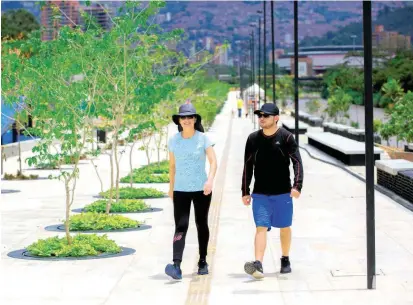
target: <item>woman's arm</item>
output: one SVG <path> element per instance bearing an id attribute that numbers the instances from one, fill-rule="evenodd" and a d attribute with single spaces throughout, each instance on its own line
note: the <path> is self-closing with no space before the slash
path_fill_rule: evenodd
<path id="1" fill-rule="evenodd" d="M 210 164 L 210 168 L 207 182 L 206 183 L 204 189 L 204 193 L 205 195 L 209 195 L 212 191 L 213 182 L 214 180 L 217 169 L 217 162 L 215 152 L 212 146 L 211 146 L 206 149 L 206 153 L 208 160 Z"/>
<path id="2" fill-rule="evenodd" d="M 175 174 L 176 170 L 174 153 L 170 152 L 169 153 L 169 173 L 170 185 L 168 194 L 170 198 L 173 198 L 173 194 L 175 179 Z"/>

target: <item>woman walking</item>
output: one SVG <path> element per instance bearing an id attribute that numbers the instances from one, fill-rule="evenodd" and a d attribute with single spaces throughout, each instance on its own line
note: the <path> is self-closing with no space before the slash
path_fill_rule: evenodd
<path id="1" fill-rule="evenodd" d="M 186 234 L 188 229 L 189 223 L 191 203 L 194 204 L 195 219 L 198 235 L 199 251 L 198 274 L 203 275 L 208 273 L 208 265 L 206 261 L 208 243 L 209 239 L 208 216 L 212 193 L 213 182 L 217 167 L 217 163 L 214 150 L 210 141 L 205 134 L 201 122 L 201 116 L 197 114 L 195 109 L 191 103 L 187 103 L 180 106 L 179 113 L 172 116 L 173 121 L 178 127 L 178 133 L 170 139 L 169 144 L 169 169 L 170 183 L 169 196 L 173 201 L 174 209 L 175 231 L 173 242 L 173 264 L 168 264 L 165 269 L 165 273 L 174 279 L 182 279 L 182 272 L 180 267 L 184 250 Z M 209 176 L 207 176 L 205 168 L 206 156 L 210 164 Z"/>

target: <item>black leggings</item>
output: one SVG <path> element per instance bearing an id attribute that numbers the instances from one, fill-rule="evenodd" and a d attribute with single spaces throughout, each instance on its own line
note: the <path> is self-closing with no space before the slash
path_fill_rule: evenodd
<path id="1" fill-rule="evenodd" d="M 174 191 L 173 196 L 175 227 L 175 232 L 173 242 L 173 261 L 182 261 L 183 251 L 184 251 L 186 234 L 188 229 L 189 223 L 191 202 L 193 201 L 194 205 L 195 219 L 198 235 L 199 251 L 200 259 L 206 260 L 209 238 L 208 216 L 212 193 L 204 196 L 203 191 L 193 192 L 184 192 Z"/>

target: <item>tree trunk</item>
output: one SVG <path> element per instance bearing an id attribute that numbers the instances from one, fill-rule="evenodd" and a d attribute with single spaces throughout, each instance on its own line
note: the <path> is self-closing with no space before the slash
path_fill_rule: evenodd
<path id="1" fill-rule="evenodd" d="M 91 159 L 91 162 L 94 168 L 98 178 L 100 182 L 101 190 L 102 194 L 104 192 L 103 189 L 103 182 L 98 171 L 96 166 L 95 165 L 93 161 L 93 159 Z"/>
<path id="2" fill-rule="evenodd" d="M 117 126 L 115 135 L 114 140 L 114 151 L 116 170 L 116 181 L 115 179 L 116 187 L 116 203 L 120 202 L 119 201 L 119 189 L 120 171 L 120 167 L 119 165 L 120 161 L 118 157 L 118 149 L 117 151 L 118 145 L 119 130 L 120 124 L 120 119 L 118 115 L 117 120 Z"/>
<path id="3" fill-rule="evenodd" d="M 144 136 L 143 141 L 145 147 L 145 151 L 148 163 L 149 166 L 150 162 L 150 142 L 152 137 L 152 133 L 150 133 L 148 134 L 148 138 L 146 141 Z"/>
<path id="4" fill-rule="evenodd" d="M 112 151 L 110 155 L 110 176 L 111 180 L 109 194 L 109 198 L 106 205 L 106 214 L 109 214 L 111 208 L 113 192 L 114 184 L 113 173 L 114 175 L 113 157 L 113 144 L 112 147 Z"/>
<path id="5" fill-rule="evenodd" d="M 94 150 L 94 140 L 95 142 L 94 134 L 94 130 L 95 129 L 91 128 L 91 142 L 92 146 L 91 149 L 93 153 Z"/>
<path id="6" fill-rule="evenodd" d="M 66 200 L 65 223 L 65 227 L 66 237 L 69 245 L 72 243 L 71 238 L 69 228 L 70 230 L 70 193 L 69 184 L 70 180 L 66 178 L 65 179 L 65 184 Z"/>
<path id="7" fill-rule="evenodd" d="M 160 166 L 160 153 L 162 141 L 163 131 L 161 127 L 159 134 L 159 137 L 157 141 L 156 140 L 157 152 L 158 166 Z"/>
<path id="8" fill-rule="evenodd" d="M 22 162 L 21 147 L 20 134 L 20 130 L 17 130 L 17 135 L 18 147 L 19 159 L 18 157 L 19 165 L 19 172 L 21 176 L 22 174 Z"/>
<path id="9" fill-rule="evenodd" d="M 132 156 L 134 147 L 136 143 L 135 141 L 134 141 L 131 148 L 130 155 L 130 161 L 129 159 L 130 163 L 130 186 L 132 189 L 133 185 L 133 164 L 132 160 L 133 160 Z"/>
<path id="10" fill-rule="evenodd" d="M 166 149 L 165 152 L 166 150 L 166 160 L 170 161 L 169 160 L 169 159 L 168 144 L 169 144 L 168 141 L 169 129 L 167 125 L 166 128 L 165 144 L 167 145 L 165 145 Z"/>

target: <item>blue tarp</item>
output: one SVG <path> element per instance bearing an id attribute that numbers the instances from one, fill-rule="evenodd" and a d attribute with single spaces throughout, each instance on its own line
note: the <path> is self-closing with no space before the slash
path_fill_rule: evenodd
<path id="1" fill-rule="evenodd" d="M 1 135 L 2 135 L 8 131 L 13 123 L 14 123 L 16 115 L 16 113 L 24 109 L 24 99 L 23 95 L 20 99 L 20 100 L 19 104 L 5 104 L 3 99 L 1 99 Z"/>

